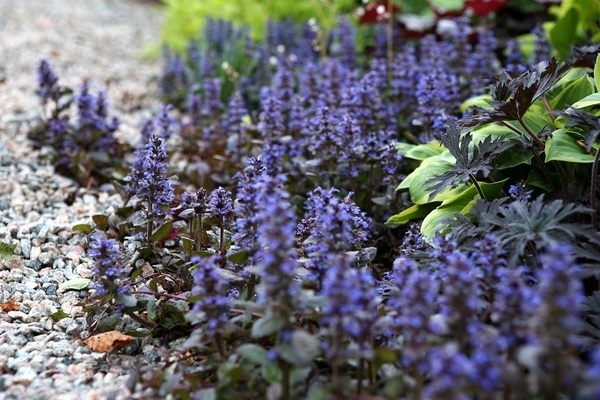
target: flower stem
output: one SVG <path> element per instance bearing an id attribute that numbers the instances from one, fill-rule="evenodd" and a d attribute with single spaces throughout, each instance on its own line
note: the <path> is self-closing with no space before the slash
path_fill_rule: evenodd
<path id="1" fill-rule="evenodd" d="M 215 342 L 221 361 L 225 361 L 227 358 L 223 343 L 223 339 L 220 333 L 216 333 L 215 336 Z"/>
<path id="2" fill-rule="evenodd" d="M 282 389 L 282 394 L 281 398 L 285 400 L 290 399 L 290 365 L 286 362 L 282 362 L 281 361 L 280 366 L 282 373 L 281 381 Z"/>
<path id="3" fill-rule="evenodd" d="M 357 378 L 357 395 L 360 396 L 362 392 L 363 386 L 364 369 L 365 365 L 364 364 L 365 362 L 363 358 L 360 358 L 358 367 Z"/>

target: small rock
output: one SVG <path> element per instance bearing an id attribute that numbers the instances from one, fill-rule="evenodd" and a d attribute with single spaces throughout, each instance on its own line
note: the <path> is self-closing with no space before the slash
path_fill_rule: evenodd
<path id="1" fill-rule="evenodd" d="M 28 238 L 24 238 L 20 240 L 21 252 L 24 258 L 29 259 L 31 254 L 31 240 Z"/>
<path id="2" fill-rule="evenodd" d="M 43 267 L 43 266 L 39 259 L 36 258 L 35 260 L 31 260 L 27 262 L 27 267 L 35 271 L 40 271 Z"/>
<path id="3" fill-rule="evenodd" d="M 35 260 L 39 258 L 40 254 L 42 253 L 41 248 L 42 247 L 37 246 L 33 246 L 30 251 L 30 258 L 31 260 Z"/>
<path id="4" fill-rule="evenodd" d="M 10 311 L 7 313 L 10 318 L 14 320 L 18 320 L 25 321 L 28 315 L 21 311 Z"/>
<path id="5" fill-rule="evenodd" d="M 54 267 L 53 263 L 55 263 L 55 254 L 52 252 L 42 252 L 39 256 L 38 258 L 42 265 L 45 266 L 52 266 Z M 56 259 L 56 261 L 62 261 L 62 259 Z"/>
<path id="6" fill-rule="evenodd" d="M 28 385 L 35 379 L 37 375 L 36 371 L 32 368 L 28 366 L 23 366 L 18 369 L 15 375 L 12 380 L 12 384 Z"/>
<path id="7" fill-rule="evenodd" d="M 58 284 L 56 281 L 49 281 L 49 282 L 43 285 L 43 289 L 48 296 L 57 296 Z"/>

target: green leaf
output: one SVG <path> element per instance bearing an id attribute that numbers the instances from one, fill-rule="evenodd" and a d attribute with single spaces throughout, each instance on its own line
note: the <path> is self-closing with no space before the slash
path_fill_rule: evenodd
<path id="1" fill-rule="evenodd" d="M 148 316 L 148 318 L 152 321 L 156 320 L 157 312 L 157 308 L 156 301 L 153 300 L 155 299 L 149 299 L 146 303 L 146 309 Z"/>
<path id="2" fill-rule="evenodd" d="M 547 192 L 551 191 L 552 187 L 553 186 L 549 183 L 544 174 L 537 169 L 532 169 L 528 175 L 528 177 L 526 181 L 528 186 L 531 186 L 539 188 Z"/>
<path id="3" fill-rule="evenodd" d="M 298 366 L 304 366 L 310 364 L 319 354 L 319 343 L 316 337 L 302 330 L 296 330 L 292 333 L 290 343 L 279 344 L 276 348 L 283 359 L 292 364 Z"/>
<path id="4" fill-rule="evenodd" d="M 404 154 L 403 157 L 422 161 L 426 159 L 440 154 L 445 151 L 445 149 L 438 140 L 434 140 L 424 144 L 417 145 L 413 147 Z"/>
<path id="5" fill-rule="evenodd" d="M 250 257 L 250 252 L 246 250 L 244 250 L 229 255 L 227 258 L 230 261 L 237 264 L 244 264 Z"/>
<path id="6" fill-rule="evenodd" d="M 500 170 L 512 168 L 523 164 L 530 165 L 533 155 L 530 151 L 524 150 L 520 148 L 511 148 L 503 153 L 496 159 L 495 164 L 495 169 Z"/>
<path id="7" fill-rule="evenodd" d="M 596 59 L 594 70 L 594 78 L 597 92 L 600 92 L 600 54 L 599 54 Z"/>
<path id="8" fill-rule="evenodd" d="M 466 100 L 460 105 L 459 109 L 463 112 L 468 110 L 469 108 L 474 106 L 479 107 L 486 109 L 490 109 L 494 108 L 489 104 L 492 100 L 491 95 L 487 94 L 483 94 L 481 95 L 472 97 Z"/>
<path id="9" fill-rule="evenodd" d="M 243 370 L 239 364 L 228 361 L 226 361 L 219 364 L 217 373 L 219 386 L 222 387 L 233 385 L 242 378 L 243 374 Z"/>
<path id="10" fill-rule="evenodd" d="M 135 307 L 137 304 L 137 300 L 135 296 L 133 295 L 117 295 L 115 299 L 115 303 L 119 305 L 122 305 L 129 308 L 131 307 Z"/>
<path id="11" fill-rule="evenodd" d="M 138 338 L 142 338 L 149 337 L 152 333 L 152 331 L 151 330 L 143 329 L 142 330 L 126 331 L 123 333 L 126 334 L 126 335 Z"/>
<path id="12" fill-rule="evenodd" d="M 281 382 L 281 378 L 282 374 L 280 370 L 276 364 L 271 362 L 267 362 L 262 365 L 261 372 L 262 377 L 268 382 L 272 383 Z"/>
<path id="13" fill-rule="evenodd" d="M 194 399 L 201 400 L 217 400 L 217 392 L 215 388 L 209 388 L 205 389 L 202 389 L 194 391 Z"/>
<path id="14" fill-rule="evenodd" d="M 442 204 L 425 217 L 421 226 L 421 232 L 430 240 L 436 232 L 443 228 L 443 221 L 453 217 L 455 213 L 467 214 L 470 209 L 468 206 L 471 201 L 479 197 L 477 190 L 472 184 L 467 189 L 458 194 L 453 197 L 443 201 Z M 505 180 L 493 183 L 478 182 L 481 188 L 488 200 L 500 197 Z"/>
<path id="15" fill-rule="evenodd" d="M 108 216 L 101 214 L 97 214 L 92 216 L 93 221 L 99 229 L 103 231 L 107 229 L 109 225 L 109 221 Z"/>
<path id="16" fill-rule="evenodd" d="M 60 285 L 58 290 L 59 292 L 63 292 L 69 290 L 82 290 L 88 288 L 89 284 L 92 280 L 85 278 L 75 278 L 68 281 L 64 282 Z"/>
<path id="17" fill-rule="evenodd" d="M 429 180 L 444 173 L 452 168 L 452 165 L 442 160 L 442 154 L 426 159 L 412 173 L 408 175 L 398 188 L 404 188 L 408 186 L 411 199 L 416 204 L 425 204 L 430 202 L 443 201 L 444 199 L 451 198 L 464 189 L 464 185 L 460 185 L 454 189 L 448 189 L 437 195 L 430 201 L 429 196 L 433 190 L 428 188 L 427 183 Z M 405 187 L 405 182 L 410 183 Z"/>
<path id="18" fill-rule="evenodd" d="M 400 142 L 396 144 L 396 148 L 398 151 L 399 152 L 403 154 L 415 147 L 415 145 L 413 144 L 402 142 Z"/>
<path id="19" fill-rule="evenodd" d="M 299 384 L 303 382 L 306 382 L 312 371 L 312 368 L 308 367 L 304 368 L 294 368 L 291 373 L 290 376 L 290 382 L 292 386 L 298 385 Z"/>
<path id="20" fill-rule="evenodd" d="M 577 26 L 579 19 L 579 12 L 574 8 L 570 8 L 568 12 L 559 19 L 552 27 L 549 32 L 548 38 L 553 47 L 557 50 L 561 58 L 562 59 L 566 59 L 569 55 L 572 46 L 576 40 Z"/>
<path id="21" fill-rule="evenodd" d="M 523 118 L 527 125 L 535 132 L 541 132 L 545 128 L 551 124 L 551 120 L 548 114 L 546 109 L 541 102 L 537 102 L 530 106 Z M 520 127 L 519 123 L 515 124 L 515 125 Z"/>
<path id="22" fill-rule="evenodd" d="M 429 3 L 440 11 L 444 12 L 455 11 L 461 11 L 464 7 L 464 0 L 430 0 Z"/>
<path id="23" fill-rule="evenodd" d="M 553 132 L 551 137 L 546 141 L 545 150 L 545 162 L 556 161 L 563 161 L 577 163 L 592 163 L 594 159 L 594 156 L 586 152 L 584 147 L 579 145 L 573 135 L 568 133 L 563 127 Z"/>
<path id="24" fill-rule="evenodd" d="M 267 352 L 263 347 L 255 344 L 243 344 L 236 349 L 236 353 L 240 355 L 243 358 L 252 363 L 259 365 L 263 364 L 266 360 Z"/>
<path id="25" fill-rule="evenodd" d="M 398 360 L 398 352 L 395 350 L 389 347 L 380 347 L 375 350 L 375 355 L 379 361 L 383 364 L 387 363 L 392 364 L 396 363 Z"/>
<path id="26" fill-rule="evenodd" d="M 61 309 L 60 309 L 49 316 L 55 322 L 57 322 L 65 318 L 69 318 L 69 314 L 68 314 Z"/>
<path id="27" fill-rule="evenodd" d="M 431 212 L 440 203 L 429 203 L 425 204 L 419 205 L 414 205 L 408 208 L 397 214 L 392 216 L 386 221 L 386 225 L 393 227 L 396 226 L 405 224 L 412 220 L 416 219 L 423 218 Z"/>
<path id="28" fill-rule="evenodd" d="M 552 98 L 549 102 L 552 108 L 558 110 L 567 108 L 582 99 L 594 93 L 594 85 L 587 75 L 585 75 L 566 84 L 564 88 Z"/>
<path id="29" fill-rule="evenodd" d="M 72 228 L 73 231 L 82 233 L 86 235 L 92 232 L 93 228 L 88 224 L 76 224 L 78 225 L 74 225 Z"/>
<path id="30" fill-rule="evenodd" d="M 98 331 L 101 332 L 106 332 L 114 329 L 117 324 L 117 323 L 121 322 L 123 318 L 120 315 L 116 314 L 112 314 L 102 319 L 98 326 Z"/>
<path id="31" fill-rule="evenodd" d="M 171 230 L 173 224 L 172 221 L 167 221 L 162 225 L 154 230 L 150 238 L 150 242 L 155 242 L 159 241 L 163 239 L 168 235 Z"/>
<path id="32" fill-rule="evenodd" d="M 577 108 L 583 108 L 591 106 L 599 105 L 600 103 L 600 93 L 593 93 L 572 104 L 572 107 Z"/>
<path id="33" fill-rule="evenodd" d="M 0 242 L 0 259 L 8 259 L 12 258 L 15 248 L 16 250 L 16 245 L 14 244 L 9 243 L 5 242 Z"/>
<path id="34" fill-rule="evenodd" d="M 251 333 L 252 337 L 257 338 L 261 338 L 275 333 L 280 331 L 288 322 L 286 318 L 269 313 L 267 315 L 255 321 L 252 327 Z"/>
<path id="35" fill-rule="evenodd" d="M 186 254 L 186 255 L 191 256 L 194 247 L 195 241 L 187 237 L 182 237 L 181 240 L 183 249 Z"/>

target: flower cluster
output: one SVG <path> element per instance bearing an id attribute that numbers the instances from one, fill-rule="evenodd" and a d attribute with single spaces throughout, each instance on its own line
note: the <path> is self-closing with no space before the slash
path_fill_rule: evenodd
<path id="1" fill-rule="evenodd" d="M 258 303 L 270 302 L 288 310 L 292 309 L 299 291 L 299 285 L 295 278 L 298 266 L 294 240 L 296 224 L 296 218 L 289 199 L 289 195 L 283 185 L 283 180 L 281 176 L 272 177 L 264 174 L 256 184 L 261 186 L 255 198 L 257 207 L 256 222 L 256 243 L 258 250 L 254 256 L 257 274 L 260 278 L 260 284 L 258 288 Z"/>
<path id="2" fill-rule="evenodd" d="M 219 272 L 219 268 L 222 263 L 219 259 L 220 256 L 213 256 L 209 258 L 204 258 L 195 257 L 190 260 L 194 268 L 193 272 L 194 286 L 192 294 L 198 298 L 188 315 L 188 319 L 195 323 L 202 320 L 202 332 L 209 336 L 214 336 L 222 331 L 228 325 L 229 321 L 228 313 L 231 306 L 231 299 L 227 296 L 227 292 L 229 284 Z"/>
<path id="3" fill-rule="evenodd" d="M 78 92 L 74 93 L 70 88 L 59 85 L 57 76 L 54 72 L 48 61 L 44 59 L 40 61 L 37 71 L 38 88 L 36 92 L 40 98 L 44 113 L 44 118 L 39 128 L 32 131 L 29 135 L 39 144 L 53 147 L 56 151 L 55 164 L 59 172 L 75 178 L 82 184 L 104 183 L 109 179 L 102 173 L 109 167 L 117 167 L 123 154 L 123 149 L 114 136 L 119 127 L 119 118 L 109 115 L 109 107 L 106 93 L 101 90 L 95 94 L 91 91 L 89 81 L 84 81 L 81 85 Z M 76 105 L 76 119 L 72 118 L 70 111 L 71 105 Z"/>
<path id="4" fill-rule="evenodd" d="M 379 302 L 374 280 L 367 270 L 352 267 L 352 263 L 348 255 L 331 255 L 328 260 L 330 265 L 323 279 L 323 285 L 322 294 L 325 300 L 323 311 L 322 323 L 325 328 L 330 339 L 328 343 L 324 344 L 326 355 L 333 358 L 347 357 L 344 347 L 351 351 L 353 346 L 342 346 L 343 337 L 349 337 L 359 349 L 353 349 L 364 357 L 369 357 L 372 349 L 371 340 L 375 333 L 375 324 L 378 318 L 377 309 Z"/>
<path id="5" fill-rule="evenodd" d="M 301 245 L 308 258 L 307 268 L 311 273 L 311 279 L 320 284 L 329 269 L 329 257 L 336 258 L 349 251 L 359 250 L 368 238 L 370 219 L 352 201 L 349 195 L 342 199 L 337 197 L 338 191 L 334 189 L 326 190 L 319 187 L 312 192 L 306 202 L 306 215 L 299 225 L 299 231 L 307 234 Z"/>
<path id="6" fill-rule="evenodd" d="M 168 160 L 166 144 L 162 138 L 156 136 L 152 136 L 147 144 L 141 149 L 137 151 L 137 158 L 131 167 L 131 171 L 127 178 L 128 183 L 127 188 L 128 192 L 144 203 L 146 218 L 150 221 L 155 220 L 164 216 L 164 207 L 169 205 L 174 198 L 173 183 L 166 175 L 168 166 Z"/>
<path id="7" fill-rule="evenodd" d="M 130 270 L 125 265 L 126 259 L 120 248 L 119 243 L 113 239 L 108 239 L 102 235 L 96 235 L 92 237 L 89 245 L 88 254 L 94 261 L 93 274 L 95 278 L 94 287 L 96 297 L 104 298 L 119 297 L 125 295 L 130 289 L 129 285 L 123 283 L 129 275 Z"/>

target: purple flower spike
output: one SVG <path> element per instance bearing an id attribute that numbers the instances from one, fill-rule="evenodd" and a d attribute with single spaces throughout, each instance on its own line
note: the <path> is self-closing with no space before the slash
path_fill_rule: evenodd
<path id="1" fill-rule="evenodd" d="M 38 96 L 42 99 L 42 103 L 45 104 L 49 99 L 56 98 L 59 92 L 59 88 L 57 84 L 58 80 L 57 76 L 52 69 L 49 63 L 46 59 L 42 59 L 38 64 L 37 73 L 38 88 L 37 92 Z"/>
<path id="2" fill-rule="evenodd" d="M 219 265 L 221 265 L 220 256 L 213 256 L 209 258 L 201 258 L 196 256 L 191 259 L 191 263 L 196 267 L 193 271 L 194 286 L 192 290 L 193 295 L 198 296 L 198 300 L 194 305 L 187 318 L 194 322 L 203 321 L 202 330 L 209 336 L 213 336 L 221 332 L 229 322 L 228 313 L 232 302 L 228 295 L 228 288 L 229 284 L 219 271 Z"/>
<path id="3" fill-rule="evenodd" d="M 168 165 L 168 158 L 165 143 L 163 139 L 153 135 L 143 149 L 137 151 L 137 158 L 132 166 L 131 171 L 127 178 L 128 182 L 127 188 L 129 192 L 145 203 L 146 207 L 147 217 L 151 219 L 159 218 L 165 215 L 162 208 L 170 204 L 174 197 L 174 193 L 171 180 L 166 177 Z"/>

